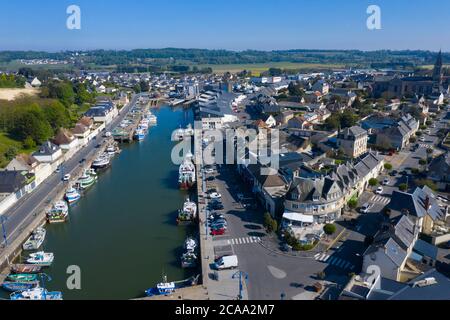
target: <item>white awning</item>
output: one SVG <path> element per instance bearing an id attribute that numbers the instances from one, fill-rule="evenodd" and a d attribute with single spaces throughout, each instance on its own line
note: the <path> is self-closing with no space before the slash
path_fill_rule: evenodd
<path id="1" fill-rule="evenodd" d="M 306 215 L 294 212 L 288 211 L 286 211 L 283 215 L 283 219 L 289 220 L 292 221 L 307 223 L 313 223 L 314 221 L 314 217 L 311 215 Z"/>

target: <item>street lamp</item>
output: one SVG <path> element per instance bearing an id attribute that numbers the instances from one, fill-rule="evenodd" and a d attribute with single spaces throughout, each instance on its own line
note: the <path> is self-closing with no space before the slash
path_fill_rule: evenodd
<path id="1" fill-rule="evenodd" d="M 233 273 L 232 279 L 240 278 L 239 279 L 239 291 L 238 300 L 242 300 L 243 298 L 242 294 L 243 290 L 243 281 L 247 281 L 248 279 L 248 274 L 244 272 L 240 271 L 234 274 Z"/>

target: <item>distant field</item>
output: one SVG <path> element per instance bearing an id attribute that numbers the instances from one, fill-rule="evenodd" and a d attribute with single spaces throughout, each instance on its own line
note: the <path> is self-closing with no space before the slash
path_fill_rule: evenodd
<path id="1" fill-rule="evenodd" d="M 22 95 L 36 95 L 39 93 L 39 89 L 31 88 L 33 89 L 28 89 L 22 88 L 24 89 L 18 88 L 0 88 L 0 100 L 6 100 L 11 101 L 16 99 L 17 98 Z"/>
<path id="2" fill-rule="evenodd" d="M 0 62 L 0 70 L 17 71 L 21 68 L 24 67 L 29 67 L 33 69 L 46 69 L 50 70 L 55 69 L 69 69 L 73 66 L 69 64 L 44 65 L 27 65 L 22 63 L 18 60 L 15 60 L 8 63 L 2 62 Z"/>
<path id="3" fill-rule="evenodd" d="M 213 65 L 200 65 L 199 68 L 210 67 L 216 73 L 223 73 L 227 72 L 236 73 L 245 70 L 251 71 L 253 75 L 258 76 L 263 72 L 268 70 L 270 68 L 276 68 L 296 70 L 303 69 L 317 69 L 315 70 L 328 69 L 343 68 L 346 66 L 343 64 L 313 64 L 303 63 L 281 62 L 274 62 L 272 63 L 244 64 Z"/>
<path id="4" fill-rule="evenodd" d="M 424 66 L 420 66 L 420 68 L 429 69 L 427 70 L 432 70 L 434 67 L 434 65 L 422 65 Z M 444 68 L 450 68 L 450 64 L 445 64 L 447 65 L 443 65 Z"/>

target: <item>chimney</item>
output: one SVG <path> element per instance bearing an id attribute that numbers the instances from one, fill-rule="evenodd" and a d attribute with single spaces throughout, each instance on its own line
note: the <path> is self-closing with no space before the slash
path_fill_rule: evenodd
<path id="1" fill-rule="evenodd" d="M 428 195 L 425 199 L 424 203 L 424 207 L 428 214 L 428 211 L 430 208 L 431 207 L 430 200 L 429 196 Z"/>

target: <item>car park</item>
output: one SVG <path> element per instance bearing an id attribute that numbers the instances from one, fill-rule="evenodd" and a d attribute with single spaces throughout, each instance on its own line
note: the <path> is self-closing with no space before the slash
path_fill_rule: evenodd
<path id="1" fill-rule="evenodd" d="M 211 193 L 207 196 L 211 199 L 219 199 L 223 196 L 219 193 L 217 192 L 213 192 Z"/>
<path id="2" fill-rule="evenodd" d="M 211 235 L 216 236 L 220 235 L 224 235 L 225 233 L 225 229 L 215 229 L 211 230 Z"/>
<path id="3" fill-rule="evenodd" d="M 365 214 L 369 212 L 369 211 L 372 207 L 373 205 L 369 203 L 366 203 L 361 207 L 360 212 Z"/>

